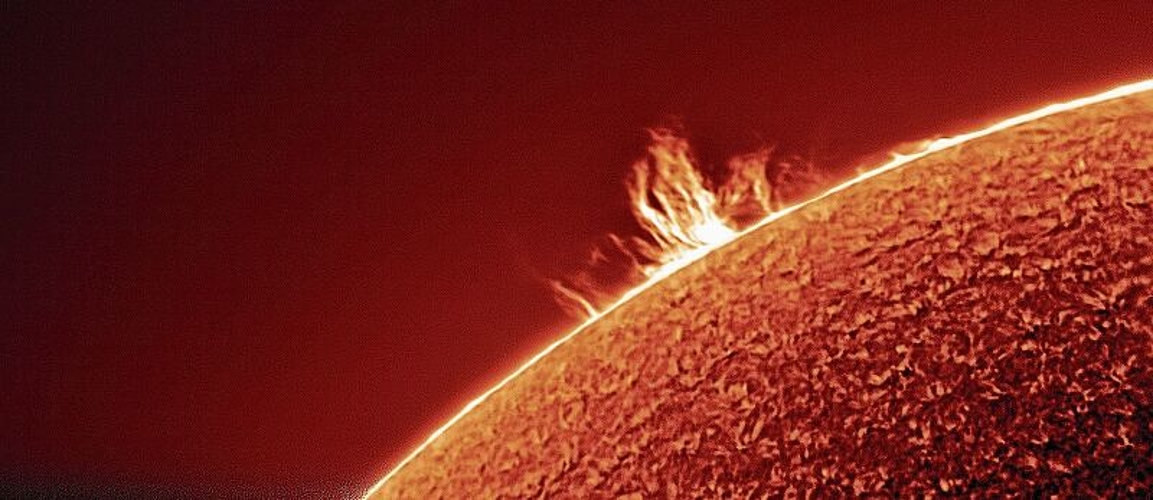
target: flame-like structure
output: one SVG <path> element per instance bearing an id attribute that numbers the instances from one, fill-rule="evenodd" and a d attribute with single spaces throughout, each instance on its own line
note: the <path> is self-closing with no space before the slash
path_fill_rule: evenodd
<path id="1" fill-rule="evenodd" d="M 551 280 L 549 284 L 557 295 L 558 302 L 572 313 L 587 315 L 589 317 L 597 315 L 597 311 L 592 302 L 592 300 L 583 296 L 578 292 L 558 280 Z"/>
<path id="2" fill-rule="evenodd" d="M 767 166 L 771 149 L 763 148 L 755 152 L 737 156 L 729 160 L 727 167 L 728 180 L 718 189 L 719 206 L 726 208 L 723 215 L 730 226 L 743 227 L 768 215 L 779 201 L 774 194 L 774 186 L 768 178 Z"/>
<path id="3" fill-rule="evenodd" d="M 661 266 L 704 248 L 722 244 L 730 240 L 737 234 L 737 230 L 729 225 L 723 216 L 716 196 L 706 183 L 702 174 L 691 158 L 688 142 L 666 130 L 656 130 L 651 132 L 653 143 L 648 147 L 649 157 L 633 166 L 633 176 L 626 185 L 632 204 L 632 211 L 637 221 L 656 244 L 643 246 L 645 257 L 656 263 L 657 267 L 645 270 L 650 275 Z"/>
<path id="4" fill-rule="evenodd" d="M 610 234 L 608 248 L 595 248 L 590 264 L 595 271 L 620 263 L 627 267 L 623 281 L 631 286 L 666 271 L 677 262 L 694 260 L 699 252 L 722 245 L 736 237 L 745 226 L 768 215 L 775 201 L 766 168 L 771 150 L 766 148 L 730 159 L 726 166 L 724 181 L 714 188 L 693 156 L 688 140 L 667 129 L 650 130 L 651 141 L 645 157 L 635 163 L 626 185 L 633 215 L 644 236 L 626 239 Z M 578 316 L 591 316 L 597 313 L 596 303 L 611 303 L 611 285 L 594 278 L 595 272 L 584 271 L 565 281 L 553 280 L 550 285 L 562 307 Z"/>
<path id="5" fill-rule="evenodd" d="M 1121 86 L 1099 94 L 1047 106 L 994 124 L 973 132 L 926 142 L 921 150 L 912 153 L 894 154 L 891 160 L 831 188 L 808 200 L 779 210 L 771 211 L 760 220 L 737 232 L 716 210 L 719 196 L 709 189 L 693 166 L 686 143 L 661 132 L 654 133 L 654 145 L 649 149 L 654 162 L 652 177 L 647 174 L 640 181 L 629 185 L 634 201 L 639 201 L 636 212 L 648 221 L 647 226 L 657 242 L 656 248 L 669 253 L 663 256 L 654 256 L 659 265 L 649 269 L 647 280 L 622 294 L 615 302 L 591 315 L 586 321 L 539 352 L 494 386 L 469 403 L 457 414 L 436 430 L 419 446 L 401 461 L 366 493 L 366 498 L 372 496 L 411 461 L 449 428 L 487 399 L 557 348 L 582 332 L 590 325 L 678 270 L 700 259 L 728 243 L 777 220 L 809 204 L 934 153 L 1016 126 L 1059 113 L 1153 89 L 1153 79 Z M 722 194 L 721 199 L 747 199 L 745 194 Z M 648 192 L 656 199 L 655 205 L 648 196 L 637 196 L 638 192 Z M 676 210 L 690 210 L 689 214 L 670 212 Z M 659 197 L 649 188 L 663 192 Z M 767 197 L 764 206 L 771 206 Z"/>

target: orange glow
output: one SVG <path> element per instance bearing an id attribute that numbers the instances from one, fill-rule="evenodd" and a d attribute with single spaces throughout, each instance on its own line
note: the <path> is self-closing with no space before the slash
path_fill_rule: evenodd
<path id="1" fill-rule="evenodd" d="M 658 274 L 675 262 L 696 260 L 701 253 L 729 242 L 751 221 L 758 221 L 770 213 L 772 188 L 765 174 L 770 150 L 765 149 L 732 158 L 728 163 L 724 182 L 713 188 L 694 158 L 688 142 L 667 129 L 650 130 L 651 140 L 646 157 L 633 164 L 631 176 L 626 183 L 633 216 L 644 232 L 644 238 L 623 239 L 615 235 L 609 235 L 614 255 L 622 254 L 631 268 L 632 285 Z M 596 299 L 612 292 L 582 274 L 563 282 L 556 279 L 550 283 L 559 304 L 580 316 L 596 316 Z M 599 247 L 593 254 L 593 264 L 606 263 L 609 259 Z"/>
<path id="2" fill-rule="evenodd" d="M 700 249 L 723 244 L 734 237 L 737 231 L 726 222 L 716 196 L 706 183 L 699 169 L 692 160 L 688 142 L 665 130 L 654 130 L 652 134 L 652 144 L 648 147 L 649 157 L 633 165 L 633 175 L 627 184 L 634 217 L 655 243 L 644 247 L 644 256 L 658 264 L 644 271 L 649 276 L 662 265 L 679 259 Z"/>
<path id="3" fill-rule="evenodd" d="M 663 131 L 654 131 L 648 159 L 634 165 L 635 178 L 628 185 L 634 213 L 656 243 L 644 247 L 643 256 L 656 264 L 645 267 L 646 281 L 622 294 L 615 302 L 598 311 L 585 301 L 590 318 L 533 356 L 513 372 L 468 404 L 457 414 L 436 430 L 419 446 L 401 461 L 365 494 L 370 497 L 450 427 L 530 367 L 604 316 L 677 271 L 735 240 L 816 201 L 924 157 L 997 132 L 1054 114 L 1153 89 L 1153 79 L 1126 85 L 1095 95 L 1050 105 L 994 124 L 974 132 L 925 142 L 920 150 L 910 153 L 893 154 L 888 162 L 866 171 L 806 201 L 778 210 L 772 210 L 771 186 L 754 172 L 759 169 L 762 173 L 767 151 L 733 160 L 741 173 L 724 186 L 712 190 L 693 163 L 687 142 Z M 736 207 L 751 207 L 767 212 L 760 220 L 741 229 L 733 219 Z M 565 288 L 577 299 L 578 295 Z"/>

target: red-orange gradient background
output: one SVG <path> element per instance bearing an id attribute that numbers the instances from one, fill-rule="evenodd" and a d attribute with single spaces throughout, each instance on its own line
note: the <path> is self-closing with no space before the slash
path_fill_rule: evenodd
<path id="1" fill-rule="evenodd" d="M 831 173 L 848 173 L 864 155 L 937 133 L 957 132 L 1042 104 L 1153 76 L 1153 11 L 1148 2 L 1062 4 L 1004 2 L 868 2 L 871 6 L 803 2 L 732 8 L 625 2 L 565 8 L 431 2 L 409 7 L 203 8 L 149 6 L 68 8 L 4 6 L 4 100 L 2 294 L 5 332 L 0 343 L 0 492 L 52 492 L 54 484 L 110 493 L 329 496 L 360 492 L 472 397 L 571 325 L 540 280 L 574 271 L 600 234 L 632 231 L 621 185 L 628 164 L 643 150 L 645 128 L 679 115 L 706 163 L 768 142 L 809 158 Z"/>

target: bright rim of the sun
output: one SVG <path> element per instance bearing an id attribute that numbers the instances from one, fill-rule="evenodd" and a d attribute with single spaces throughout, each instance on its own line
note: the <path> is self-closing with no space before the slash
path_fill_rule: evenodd
<path id="1" fill-rule="evenodd" d="M 1031 112 L 1009 118 L 977 131 L 927 142 L 919 152 L 893 155 L 888 162 L 864 172 L 805 201 L 771 213 L 759 221 L 739 231 L 733 229 L 712 210 L 717 196 L 705 187 L 698 177 L 690 176 L 685 184 L 685 172 L 676 172 L 676 182 L 657 191 L 672 194 L 670 198 L 656 199 L 657 205 L 652 204 L 648 194 L 649 183 L 668 183 L 672 174 L 667 168 L 690 163 L 680 148 L 659 148 L 662 137 L 654 135 L 657 149 L 649 148 L 658 166 L 651 177 L 634 167 L 639 176 L 629 186 L 635 214 L 657 242 L 660 253 L 653 256 L 657 264 L 644 270 L 649 279 L 624 293 L 613 303 L 598 311 L 585 301 L 581 301 L 590 315 L 584 322 L 536 354 L 495 385 L 468 403 L 455 415 L 437 429 L 366 492 L 364 498 L 371 497 L 401 470 L 447 430 L 484 401 L 550 353 L 603 317 L 662 280 L 733 241 L 803 207 L 869 179 L 934 153 L 1013 127 L 1059 113 L 1153 89 L 1153 79 L 1125 85 L 1094 95 L 1049 105 Z M 574 292 L 571 300 L 581 300 Z"/>

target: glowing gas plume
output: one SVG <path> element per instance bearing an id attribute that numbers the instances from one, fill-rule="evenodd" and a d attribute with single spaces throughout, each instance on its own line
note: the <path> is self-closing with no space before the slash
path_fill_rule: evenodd
<path id="1" fill-rule="evenodd" d="M 1118 87 L 1102 93 L 1065 102 L 1052 104 L 1028 113 L 1004 120 L 982 129 L 957 136 L 938 139 L 925 143 L 923 149 L 913 153 L 893 155 L 891 160 L 875 168 L 866 171 L 807 200 L 782 209 L 772 211 L 755 223 L 721 238 L 722 231 L 710 225 L 712 216 L 701 216 L 706 226 L 698 230 L 670 229 L 668 233 L 678 235 L 677 241 L 712 241 L 699 246 L 675 247 L 688 248 L 652 270 L 647 280 L 624 293 L 611 304 L 592 315 L 580 325 L 540 351 L 494 386 L 469 403 L 458 413 L 437 429 L 422 443 L 366 492 L 365 498 L 373 496 L 393 477 L 448 429 L 496 392 L 514 380 L 537 362 L 605 316 L 676 271 L 696 261 L 747 233 L 754 231 L 810 204 L 884 173 L 891 171 L 924 157 L 1006 129 L 1059 113 L 1153 89 L 1153 79 Z M 668 154 L 658 147 L 663 154 L 656 159 L 672 160 L 672 164 L 680 164 L 681 158 L 673 147 Z M 672 214 L 664 214 L 656 219 L 662 221 L 698 219 Z M 691 194 L 682 199 L 694 200 L 711 199 Z M 716 206 L 716 194 L 710 195 L 713 204 L 708 207 Z M 689 159 L 687 146 L 683 147 L 684 158 Z M 723 226 L 732 231 L 732 227 L 724 222 Z M 653 146 L 660 146 L 663 142 L 655 141 Z M 674 140 L 671 145 L 682 147 Z"/>
<path id="2" fill-rule="evenodd" d="M 626 187 L 633 216 L 643 233 L 641 237 L 622 238 L 616 235 L 609 235 L 610 246 L 594 248 L 590 265 L 593 269 L 583 271 L 564 281 L 556 280 L 549 282 L 559 303 L 572 314 L 595 316 L 598 303 L 606 304 L 615 299 L 614 283 L 606 284 L 597 272 L 615 265 L 625 265 L 624 276 L 615 280 L 631 286 L 666 271 L 680 261 L 692 260 L 700 251 L 727 243 L 744 228 L 768 215 L 776 202 L 767 169 L 771 149 L 766 148 L 730 159 L 726 166 L 723 180 L 715 185 L 704 174 L 687 141 L 667 129 L 650 130 L 651 141 L 645 157 L 634 163 Z"/>
<path id="3" fill-rule="evenodd" d="M 626 186 L 632 213 L 642 236 L 624 238 L 610 233 L 607 244 L 595 248 L 588 267 L 566 279 L 548 282 L 558 303 L 575 317 L 593 316 L 599 308 L 615 301 L 621 292 L 655 276 L 666 274 L 697 258 L 701 253 L 730 241 L 746 228 L 781 208 L 783 201 L 800 199 L 797 193 L 811 193 L 821 179 L 810 163 L 795 157 L 776 158 L 770 165 L 772 149 L 766 147 L 729 159 L 715 182 L 705 175 L 687 140 L 668 129 L 650 129 L 650 143 L 645 156 L 633 164 Z"/>
<path id="4" fill-rule="evenodd" d="M 722 214 L 716 196 L 706 183 L 701 173 L 691 158 L 688 142 L 664 130 L 652 131 L 652 143 L 648 149 L 649 157 L 633 165 L 633 175 L 627 184 L 634 217 L 655 243 L 644 247 L 644 256 L 660 265 L 677 259 L 700 248 L 721 244 L 731 239 L 737 232 L 735 228 L 729 226 Z"/>

